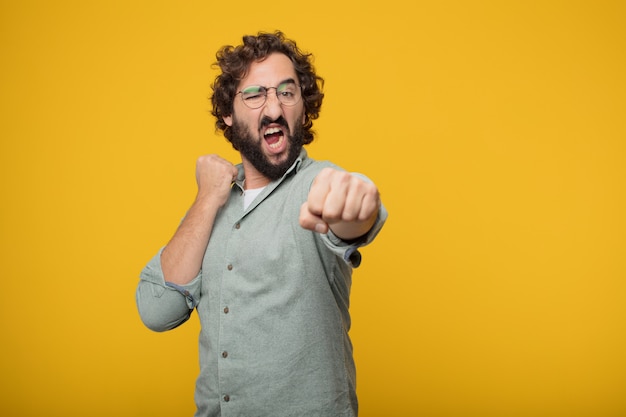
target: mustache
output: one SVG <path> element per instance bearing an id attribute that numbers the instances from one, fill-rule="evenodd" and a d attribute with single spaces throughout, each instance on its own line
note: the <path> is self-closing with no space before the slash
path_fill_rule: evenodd
<path id="1" fill-rule="evenodd" d="M 283 116 L 279 116 L 278 118 L 274 120 L 267 116 L 265 116 L 261 119 L 260 123 L 260 127 L 261 129 L 271 124 L 278 124 L 284 127 L 289 128 L 287 121 L 285 120 Z"/>

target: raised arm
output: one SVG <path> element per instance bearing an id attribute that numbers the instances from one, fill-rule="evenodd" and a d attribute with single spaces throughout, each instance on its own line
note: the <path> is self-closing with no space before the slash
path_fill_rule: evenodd
<path id="1" fill-rule="evenodd" d="M 161 254 L 161 266 L 165 281 L 184 286 L 197 276 L 201 268 L 202 260 L 206 250 L 216 216 L 219 210 L 226 202 L 230 193 L 231 185 L 237 175 L 237 170 L 233 164 L 216 155 L 208 155 L 198 158 L 196 166 L 196 179 L 198 187 L 197 197 L 174 235 Z"/>

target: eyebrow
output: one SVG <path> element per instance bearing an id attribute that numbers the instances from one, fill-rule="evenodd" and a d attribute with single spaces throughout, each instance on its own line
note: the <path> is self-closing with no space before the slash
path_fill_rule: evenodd
<path id="1" fill-rule="evenodd" d="M 297 84 L 295 80 L 292 78 L 288 78 L 278 83 L 277 87 L 278 86 L 285 84 Z M 271 88 L 273 87 L 268 87 L 257 85 L 249 85 L 245 87 L 240 91 L 246 90 L 252 87 L 262 87 L 268 89 L 266 88 Z"/>
<path id="2" fill-rule="evenodd" d="M 286 79 L 280 82 L 278 85 L 286 84 L 291 83 L 296 84 L 296 81 L 292 78 L 288 78 L 290 79 Z"/>

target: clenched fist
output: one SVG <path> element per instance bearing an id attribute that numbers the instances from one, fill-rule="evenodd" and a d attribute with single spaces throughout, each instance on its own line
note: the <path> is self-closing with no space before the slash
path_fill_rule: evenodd
<path id="1" fill-rule="evenodd" d="M 337 170 L 329 168 L 325 168 L 318 174 L 313 183 L 306 202 L 301 207 L 299 222 L 303 228 L 320 233 L 327 233 L 329 228 L 335 235 L 344 240 L 354 239 L 364 235 L 370 230 L 376 220 L 380 205 L 380 196 L 376 186 L 347 172 Z"/>
<path id="2" fill-rule="evenodd" d="M 206 198 L 210 199 L 221 207 L 227 201 L 230 191 L 232 183 L 236 178 L 238 173 L 237 169 L 233 164 L 217 155 L 205 155 L 198 158 L 196 165 L 196 179 L 198 187 L 198 199 Z"/>

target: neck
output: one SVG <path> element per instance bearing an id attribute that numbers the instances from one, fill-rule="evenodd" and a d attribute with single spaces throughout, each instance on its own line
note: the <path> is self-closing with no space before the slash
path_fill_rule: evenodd
<path id="1" fill-rule="evenodd" d="M 244 171 L 245 180 L 244 185 L 244 189 L 252 189 L 261 188 L 269 184 L 270 180 L 262 174 L 248 161 L 242 157 L 242 163 Z"/>

